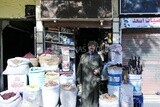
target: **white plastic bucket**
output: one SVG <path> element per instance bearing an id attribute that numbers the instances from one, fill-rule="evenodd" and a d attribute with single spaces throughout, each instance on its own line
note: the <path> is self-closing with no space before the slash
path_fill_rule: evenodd
<path id="1" fill-rule="evenodd" d="M 29 70 L 29 74 L 28 72 L 29 78 L 29 85 L 32 85 L 40 87 L 44 85 L 45 79 L 45 74 L 44 69 L 43 69 L 40 67 L 31 67 Z"/>
<path id="2" fill-rule="evenodd" d="M 142 75 L 129 74 L 129 82 L 133 87 L 133 95 L 141 95 L 142 93 L 142 86 L 141 88 L 142 82 Z"/>
<path id="3" fill-rule="evenodd" d="M 116 86 L 108 85 L 108 93 L 111 94 L 115 95 L 119 100 L 120 98 L 120 86 Z"/>
<path id="4" fill-rule="evenodd" d="M 57 86 L 45 87 L 43 87 L 42 90 L 42 95 L 43 103 L 43 107 L 56 107 L 58 103 L 59 97 L 59 85 L 55 85 Z"/>
<path id="5" fill-rule="evenodd" d="M 114 67 L 109 67 L 108 70 L 108 84 L 114 86 L 120 86 L 120 85 L 122 81 L 122 67 L 112 66 Z"/>

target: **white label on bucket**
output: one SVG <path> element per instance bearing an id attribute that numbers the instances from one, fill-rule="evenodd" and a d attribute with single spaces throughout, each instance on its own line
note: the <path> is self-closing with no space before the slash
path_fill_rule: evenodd
<path id="1" fill-rule="evenodd" d="M 121 74 L 108 74 L 109 82 L 121 82 Z"/>
<path id="2" fill-rule="evenodd" d="M 141 87 L 142 83 L 141 79 L 137 80 L 133 79 L 135 80 L 129 80 L 129 82 L 133 87 L 133 93 L 134 95 L 141 94 Z"/>

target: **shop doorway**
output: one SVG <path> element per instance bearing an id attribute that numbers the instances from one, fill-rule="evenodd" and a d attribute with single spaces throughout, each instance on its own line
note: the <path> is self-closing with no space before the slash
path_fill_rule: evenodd
<path id="1" fill-rule="evenodd" d="M 94 28 L 93 28 L 79 28 L 75 34 L 76 46 L 76 67 L 77 67 L 79 62 L 80 56 L 84 53 L 88 51 L 87 48 L 87 44 L 89 41 L 93 41 L 93 40 L 97 42 L 98 44 L 99 45 L 100 45 L 105 36 L 106 31 L 108 33 L 112 32 L 111 31 L 111 29 Z"/>
<path id="2" fill-rule="evenodd" d="M 94 28 L 93 28 L 80 28 L 79 30 L 78 28 L 76 35 L 75 33 L 76 45 L 76 67 L 77 69 L 80 59 L 80 58 L 82 54 L 87 52 L 88 50 L 88 49 L 87 45 L 89 41 L 96 41 L 98 43 L 99 47 L 98 46 L 97 51 L 100 51 L 101 47 L 100 49 L 100 46 L 102 42 L 106 36 L 106 34 L 111 33 L 111 29 Z M 99 90 L 101 94 L 102 94 L 107 92 L 107 80 L 101 80 L 100 85 L 100 90 Z M 107 58 L 108 60 L 108 57 Z"/>
<path id="3" fill-rule="evenodd" d="M 2 40 L 3 46 L 2 45 L 3 51 L 3 70 L 5 70 L 7 65 L 7 60 L 11 58 L 18 57 L 22 57 L 29 52 L 33 53 L 34 55 L 34 25 L 35 27 L 34 21 L 10 21 L 8 25 L 3 29 L 2 38 L 3 36 L 3 42 Z M 3 90 L 6 89 L 7 89 L 7 76 L 4 75 L 3 82 Z"/>

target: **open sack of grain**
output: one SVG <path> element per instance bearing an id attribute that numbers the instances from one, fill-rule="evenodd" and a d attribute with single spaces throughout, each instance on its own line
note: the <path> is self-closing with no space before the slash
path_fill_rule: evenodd
<path id="1" fill-rule="evenodd" d="M 59 97 L 59 84 L 56 82 L 52 80 L 48 81 L 46 81 L 45 85 L 44 83 L 44 87 L 42 87 L 42 95 L 43 103 L 43 107 L 56 107 L 57 103 L 58 105 Z"/>
<path id="2" fill-rule="evenodd" d="M 21 103 L 22 103 L 22 99 L 19 92 L 15 92 L 11 90 L 7 90 L 0 93 L 0 107 L 20 107 Z"/>
<path id="3" fill-rule="evenodd" d="M 51 81 L 55 81 L 55 82 L 59 83 L 59 72 L 46 71 L 45 76 L 45 82 Z"/>
<path id="4" fill-rule="evenodd" d="M 61 59 L 58 55 L 50 53 L 45 53 L 47 52 L 44 53 L 39 56 L 39 62 L 41 67 L 44 67 L 45 70 L 50 70 L 57 71 L 58 69 L 59 64 L 61 63 Z"/>
<path id="5" fill-rule="evenodd" d="M 9 59 L 7 61 L 7 66 L 3 73 L 3 74 L 7 75 L 8 74 L 27 74 L 29 70 L 29 65 L 30 61 L 28 59 L 21 57 L 17 57 Z"/>
<path id="6" fill-rule="evenodd" d="M 23 96 L 22 107 L 39 107 L 43 105 L 42 102 L 42 96 L 41 89 L 38 87 L 33 85 L 30 85 L 26 86 L 23 92 Z"/>
<path id="7" fill-rule="evenodd" d="M 38 58 L 30 52 L 29 52 L 23 57 L 29 59 L 31 66 L 36 67 L 38 67 L 39 63 Z"/>

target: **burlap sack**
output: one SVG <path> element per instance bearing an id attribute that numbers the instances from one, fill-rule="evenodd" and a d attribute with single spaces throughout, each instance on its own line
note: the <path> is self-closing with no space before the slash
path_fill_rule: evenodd
<path id="1" fill-rule="evenodd" d="M 38 67 L 39 63 L 38 58 L 29 58 L 30 61 L 33 67 Z"/>
<path id="2" fill-rule="evenodd" d="M 43 54 L 39 56 L 39 60 L 40 66 L 46 68 L 46 70 L 54 70 L 58 69 L 58 65 L 59 65 L 61 61 L 60 57 L 56 56 L 58 55 L 48 54 Z"/>
<path id="3" fill-rule="evenodd" d="M 30 60 L 30 66 L 33 67 L 38 67 L 39 64 L 38 59 L 37 57 L 30 52 L 29 52 L 23 57 L 26 58 Z"/>

